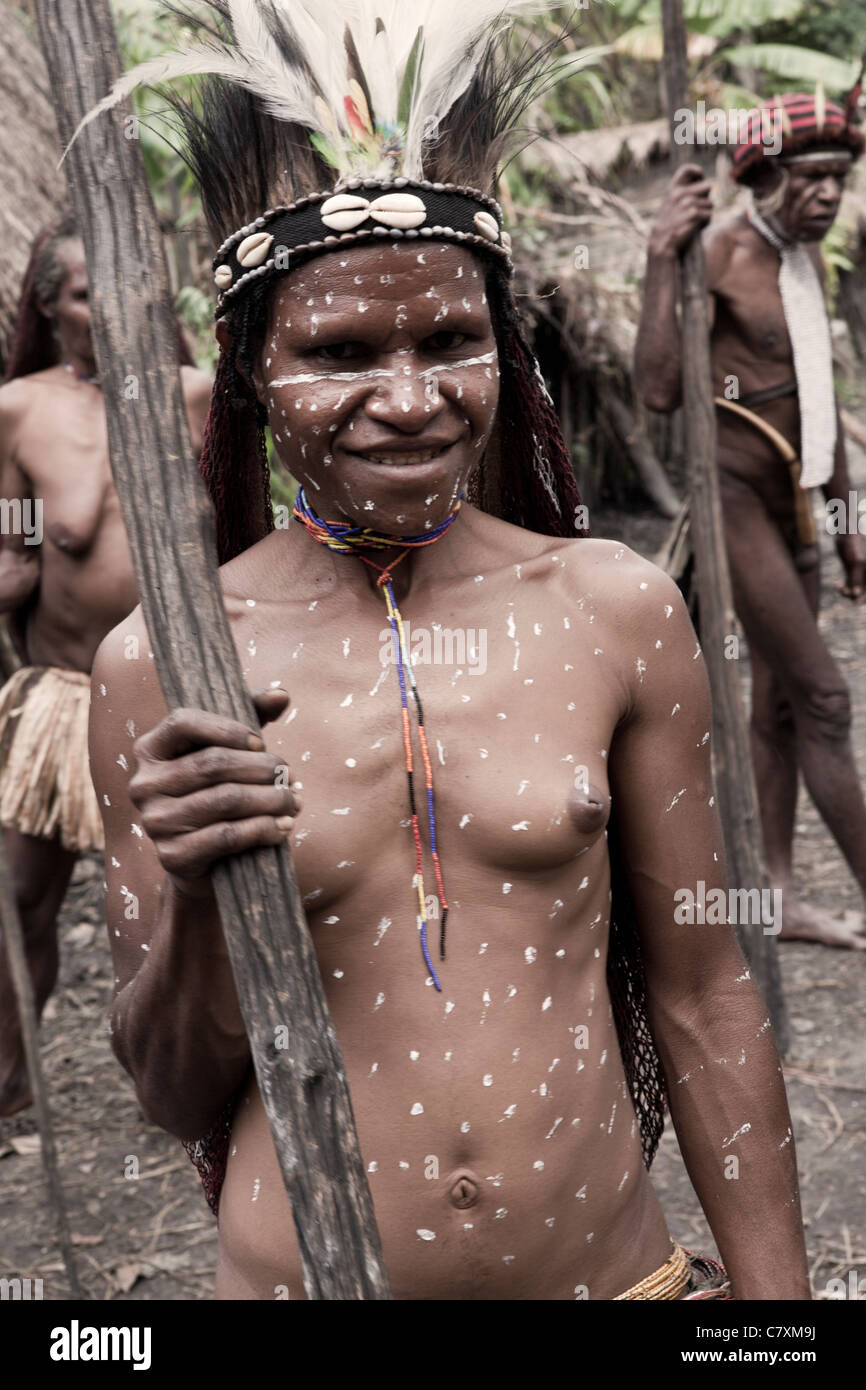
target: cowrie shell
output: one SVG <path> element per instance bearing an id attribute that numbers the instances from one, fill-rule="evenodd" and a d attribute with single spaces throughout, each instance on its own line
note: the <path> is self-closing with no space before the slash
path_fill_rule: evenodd
<path id="1" fill-rule="evenodd" d="M 370 203 L 367 199 L 356 195 L 340 193 L 330 198 L 321 207 L 321 217 L 324 224 L 333 230 L 341 232 L 352 230 L 368 219 Z"/>
<path id="2" fill-rule="evenodd" d="M 401 229 L 416 228 L 426 221 L 427 210 L 423 200 L 413 194 L 399 193 L 387 193 L 375 199 L 369 206 L 369 216 L 384 226 Z"/>
<path id="3" fill-rule="evenodd" d="M 245 238 L 237 248 L 236 256 L 239 264 L 246 269 L 259 266 L 266 260 L 274 239 L 272 235 L 265 232 L 259 231 Z"/>
<path id="4" fill-rule="evenodd" d="M 510 233 L 503 231 L 502 234 L 502 244 L 505 250 L 510 253 L 512 249 L 512 239 Z"/>
<path id="5" fill-rule="evenodd" d="M 232 284 L 234 276 L 230 266 L 224 264 L 218 266 L 214 274 L 214 280 L 217 287 L 222 290 L 228 288 Z"/>
<path id="6" fill-rule="evenodd" d="M 489 213 L 485 211 L 478 211 L 474 217 L 474 224 L 477 230 L 483 237 L 492 242 L 498 241 L 500 233 L 498 224 L 495 218 Z"/>

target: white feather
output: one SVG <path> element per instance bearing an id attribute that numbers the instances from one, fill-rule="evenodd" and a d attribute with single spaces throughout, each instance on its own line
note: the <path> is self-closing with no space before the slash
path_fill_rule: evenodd
<path id="1" fill-rule="evenodd" d="M 332 132 L 319 121 L 314 99 L 318 88 L 336 126 L 344 131 L 346 127 L 341 94 L 347 87 L 335 67 L 333 48 L 329 48 L 318 17 L 307 0 L 295 0 L 291 8 L 249 0 L 227 0 L 234 41 L 248 68 L 250 76 L 245 85 L 258 94 L 265 108 L 278 119 L 297 122 L 330 136 Z M 267 23 L 269 15 L 280 18 L 307 65 L 308 71 L 287 62 Z M 311 72 L 317 78 L 315 86 L 311 80 Z M 335 147 L 340 152 L 339 142 Z"/>
<path id="2" fill-rule="evenodd" d="M 211 74 L 248 85 L 249 74 L 246 64 L 227 49 L 208 43 L 196 45 L 185 45 L 164 56 L 143 62 L 126 73 L 114 83 L 109 93 L 81 119 L 64 153 L 63 158 L 84 127 L 99 115 L 113 107 L 130 95 L 139 86 L 166 83 L 182 77 Z"/>
<path id="3" fill-rule="evenodd" d="M 73 135 L 73 142 L 87 123 L 128 96 L 137 86 L 208 74 L 238 83 L 255 95 L 274 118 L 304 126 L 325 136 L 336 149 L 340 170 L 383 175 L 394 172 L 386 157 L 354 150 L 344 105 L 351 76 L 345 46 L 346 29 L 350 29 L 368 92 L 374 124 L 383 129 L 396 126 L 400 94 L 419 30 L 423 30 L 404 140 L 402 172 L 409 177 L 420 177 L 427 118 L 443 115 L 466 90 L 475 68 L 475 46 L 497 20 L 548 9 L 540 0 L 226 0 L 234 40 L 223 45 L 207 39 L 138 65 L 116 82 L 108 95 L 84 117 Z M 281 26 L 300 63 L 289 63 L 274 36 L 274 26 Z M 315 98 L 323 100 L 334 124 L 324 120 Z M 334 126 L 341 136 L 335 143 Z"/>
<path id="4" fill-rule="evenodd" d="M 477 61 L 476 46 L 501 18 L 504 28 L 512 17 L 550 9 L 536 0 L 510 0 L 506 5 L 500 0 L 461 0 L 446 21 L 436 0 L 430 0 L 427 6 L 429 17 L 425 25 L 423 60 L 407 127 L 405 154 L 406 173 L 410 177 L 420 177 L 425 126 L 428 118 L 435 115 L 442 118 L 465 91 L 471 80 Z"/>

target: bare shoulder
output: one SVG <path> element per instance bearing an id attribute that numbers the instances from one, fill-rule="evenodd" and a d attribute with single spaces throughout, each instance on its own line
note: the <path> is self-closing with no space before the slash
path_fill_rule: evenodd
<path id="1" fill-rule="evenodd" d="M 182 387 L 185 398 L 189 404 L 196 403 L 209 402 L 212 391 L 213 381 L 209 374 L 195 367 L 183 365 L 180 370 Z"/>
<path id="2" fill-rule="evenodd" d="M 92 708 L 96 711 L 107 696 L 118 697 L 107 706 L 120 711 L 124 727 L 127 720 L 135 727 L 135 738 L 151 729 L 168 711 L 159 680 L 151 640 L 140 604 L 106 635 L 96 652 L 92 672 Z M 268 537 L 219 569 L 219 578 L 229 617 L 249 596 L 262 594 L 272 580 L 278 551 L 275 534 L 271 533 Z"/>
<path id="3" fill-rule="evenodd" d="M 26 411 L 33 400 L 33 377 L 20 377 L 0 386 L 0 419 L 8 424 L 18 420 Z"/>
<path id="4" fill-rule="evenodd" d="M 35 408 L 45 409 L 45 391 L 68 388 L 69 379 L 62 367 L 55 366 L 17 378 L 0 386 L 0 412 L 8 420 L 15 418 L 21 419 L 28 410 Z"/>
<path id="5" fill-rule="evenodd" d="M 661 568 L 620 541 L 596 538 L 577 538 L 558 542 L 559 551 L 567 560 L 569 571 L 581 586 L 591 585 L 593 594 L 601 601 L 614 603 L 622 622 L 641 621 L 651 606 L 661 601 L 663 613 L 666 606 L 683 605 L 682 597 L 674 581 Z"/>
<path id="6" fill-rule="evenodd" d="M 633 707 L 646 704 L 654 689 L 666 686 L 672 674 L 681 679 L 685 672 L 698 672 L 699 682 L 704 676 L 698 640 L 681 593 L 673 579 L 665 571 L 621 542 L 605 540 L 578 540 L 562 543 L 561 553 L 568 567 L 563 571 L 573 603 L 595 616 L 600 645 L 615 661 Z"/>
<path id="7" fill-rule="evenodd" d="M 706 259 L 708 287 L 712 290 L 722 281 L 742 245 L 743 233 L 748 226 L 742 213 L 736 212 L 713 221 L 703 234 L 702 243 Z"/>
<path id="8" fill-rule="evenodd" d="M 92 669 L 91 692 L 91 757 L 96 775 L 95 765 L 101 751 L 93 742 L 101 729 L 108 733 L 125 731 L 128 744 L 155 725 L 167 711 L 152 653 L 152 647 L 142 611 L 139 605 L 120 623 L 106 635 L 96 652 Z"/>

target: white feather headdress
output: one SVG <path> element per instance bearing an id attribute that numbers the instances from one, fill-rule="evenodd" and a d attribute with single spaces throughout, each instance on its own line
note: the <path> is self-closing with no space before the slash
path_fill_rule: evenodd
<path id="1" fill-rule="evenodd" d="M 466 93 L 492 43 L 515 15 L 547 11 L 551 7 L 536 0 L 205 0 L 221 17 L 223 33 L 205 27 L 198 15 L 182 12 L 185 22 L 199 28 L 199 38 L 162 57 L 142 63 L 121 77 L 106 97 L 84 119 L 78 129 L 143 85 L 156 85 L 191 76 L 213 77 L 244 88 L 274 120 L 307 129 L 316 150 L 342 181 L 350 176 L 421 178 L 426 147 L 439 137 L 442 121 Z"/>

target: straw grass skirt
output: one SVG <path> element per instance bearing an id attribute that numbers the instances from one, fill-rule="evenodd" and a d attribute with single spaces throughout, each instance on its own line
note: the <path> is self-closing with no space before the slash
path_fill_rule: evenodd
<path id="1" fill-rule="evenodd" d="M 90 677 L 85 673 L 53 667 L 23 667 L 17 671 L 0 691 L 0 824 L 13 827 L 23 834 L 49 840 L 58 837 L 64 848 L 73 851 L 104 850 L 102 823 L 89 771 L 88 736 Z"/>

